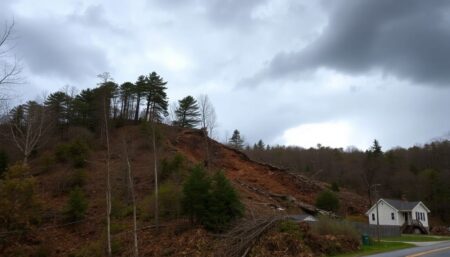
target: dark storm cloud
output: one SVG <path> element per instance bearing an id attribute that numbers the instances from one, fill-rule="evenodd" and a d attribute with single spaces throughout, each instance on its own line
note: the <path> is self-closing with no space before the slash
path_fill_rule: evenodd
<path id="1" fill-rule="evenodd" d="M 85 78 L 94 76 L 100 72 L 108 69 L 109 64 L 103 49 L 98 48 L 90 42 L 90 31 L 81 29 L 78 30 L 67 24 L 59 20 L 30 20 L 22 19 L 16 28 L 21 35 L 18 44 L 18 49 L 20 50 L 24 64 L 28 67 L 30 72 L 42 76 L 51 76 L 78 81 L 82 81 Z"/>
<path id="2" fill-rule="evenodd" d="M 269 63 L 267 67 L 247 82 L 258 83 L 265 79 L 295 76 L 302 72 L 323 67 L 351 74 L 363 74 L 373 70 L 417 83 L 444 86 L 450 85 L 450 1 L 428 1 L 386 0 L 368 1 L 354 0 L 345 1 L 331 8 L 328 24 L 321 35 L 306 47 L 298 51 L 278 53 Z"/>

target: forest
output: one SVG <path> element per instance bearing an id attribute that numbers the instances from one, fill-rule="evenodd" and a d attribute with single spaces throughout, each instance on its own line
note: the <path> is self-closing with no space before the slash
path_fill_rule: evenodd
<path id="1" fill-rule="evenodd" d="M 362 151 L 352 146 L 346 149 L 326 147 L 319 145 L 315 148 L 305 148 L 289 146 L 266 146 L 262 140 L 256 143 L 252 147 L 248 146 L 243 149 L 252 159 L 292 170 L 316 179 L 341 187 L 349 188 L 365 196 L 371 204 L 379 197 L 399 199 L 406 199 L 412 201 L 422 201 L 432 210 L 430 214 L 440 222 L 450 223 L 450 140 L 442 139 L 420 146 L 416 146 L 405 149 L 399 147 L 383 151 L 381 146 L 376 139 L 370 149 Z M 376 192 L 373 185 L 379 185 Z"/>

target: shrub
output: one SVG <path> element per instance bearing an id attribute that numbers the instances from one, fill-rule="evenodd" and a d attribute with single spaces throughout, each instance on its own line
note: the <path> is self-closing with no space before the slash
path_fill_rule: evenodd
<path id="1" fill-rule="evenodd" d="M 88 205 L 87 201 L 83 192 L 79 187 L 75 187 L 70 193 L 70 194 L 67 206 L 65 211 L 65 215 L 68 221 L 75 221 L 83 219 L 85 215 Z"/>
<path id="2" fill-rule="evenodd" d="M 327 211 L 331 211 L 336 212 L 339 208 L 339 200 L 336 195 L 332 192 L 328 190 L 321 192 L 316 199 L 316 203 L 315 204 L 317 208 L 322 209 Z"/>
<path id="3" fill-rule="evenodd" d="M 32 178 L 27 176 L 29 173 L 29 168 L 25 165 L 17 164 L 9 168 L 5 174 L 5 179 L 0 181 L 0 227 L 4 227 L 8 230 L 21 229 L 26 228 L 31 224 L 39 222 L 39 215 L 40 207 L 35 196 L 35 180 Z"/>
<path id="4" fill-rule="evenodd" d="M 244 207 L 240 201 L 237 193 L 231 185 L 227 178 L 225 176 L 223 172 L 219 171 L 214 175 L 213 180 L 212 186 L 210 203 L 207 215 L 203 218 L 205 218 L 204 223 L 207 229 L 217 231 L 222 231 L 226 229 L 228 224 L 237 217 L 241 217 L 243 213 Z"/>
<path id="5" fill-rule="evenodd" d="M 50 171 L 51 167 L 55 164 L 55 160 L 54 156 L 50 153 L 48 152 L 44 152 L 39 159 L 39 166 L 41 170 L 41 172 L 46 172 Z"/>
<path id="6" fill-rule="evenodd" d="M 80 139 L 76 139 L 70 143 L 61 144 L 56 147 L 55 153 L 56 159 L 60 162 L 65 162 L 70 161 L 75 168 L 80 168 L 84 167 L 86 163 L 86 159 L 88 158 L 89 148 L 86 142 Z"/>
<path id="7" fill-rule="evenodd" d="M 86 171 L 83 169 L 75 169 L 70 176 L 68 182 L 68 186 L 71 188 L 78 187 L 82 188 L 85 184 L 86 178 Z"/>
<path id="8" fill-rule="evenodd" d="M 209 191 L 211 186 L 211 183 L 205 172 L 201 166 L 195 166 L 192 170 L 190 175 L 184 185 L 183 189 L 182 208 L 185 214 L 190 218 L 191 222 L 201 222 L 203 217 L 207 216 L 207 208 L 209 204 L 210 200 L 210 195 Z"/>
<path id="9" fill-rule="evenodd" d="M 227 228 L 230 222 L 236 218 L 242 216 L 244 208 L 236 192 L 231 185 L 222 172 L 218 172 L 213 176 L 212 180 L 207 177 L 205 172 L 201 166 L 197 166 L 192 170 L 191 174 L 184 185 L 183 190 L 182 207 L 184 211 L 193 222 L 197 222 L 205 226 L 208 230 L 217 231 L 222 231 Z"/>
<path id="10" fill-rule="evenodd" d="M 169 159 L 164 159 L 161 161 L 160 168 L 161 166 L 160 174 L 160 178 L 162 181 L 167 179 L 171 176 L 174 175 L 178 177 L 179 177 L 182 169 L 184 165 L 185 160 L 183 156 L 183 155 L 177 153 L 173 158 Z"/>
<path id="11" fill-rule="evenodd" d="M 339 220 L 328 218 L 330 217 L 322 216 L 318 220 L 318 221 L 313 223 L 312 228 L 312 232 L 319 235 L 324 235 L 345 236 L 359 241 L 359 234 L 357 230 L 348 222 L 344 220 Z"/>

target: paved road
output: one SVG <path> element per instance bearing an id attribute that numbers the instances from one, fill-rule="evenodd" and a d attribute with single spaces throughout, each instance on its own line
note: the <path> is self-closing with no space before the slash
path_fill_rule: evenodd
<path id="1" fill-rule="evenodd" d="M 447 242 L 443 242 L 431 245 L 411 248 L 402 250 L 367 256 L 370 257 L 450 257 L 450 241 L 445 241 Z"/>

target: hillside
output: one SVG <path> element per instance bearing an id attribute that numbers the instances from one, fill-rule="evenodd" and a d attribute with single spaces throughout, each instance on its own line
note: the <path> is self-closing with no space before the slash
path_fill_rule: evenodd
<path id="1" fill-rule="evenodd" d="M 74 170 L 69 164 L 53 161 L 55 149 L 59 143 L 72 140 L 75 134 L 80 135 L 80 131 L 69 131 L 64 140 L 53 138 L 47 146 L 35 154 L 30 161 L 31 172 L 37 183 L 37 194 L 42 210 L 40 223 L 31 226 L 26 236 L 20 236 L 24 231 L 6 232 L 2 234 L 5 243 L 0 251 L 2 256 L 28 256 L 32 253 L 44 252 L 48 256 L 101 256 L 104 248 L 105 234 L 105 203 L 106 173 L 105 162 L 106 150 L 102 144 L 103 138 L 95 138 L 93 134 L 84 130 L 84 137 L 89 143 L 91 149 L 85 170 L 86 180 L 83 189 L 87 196 L 88 206 L 86 219 L 75 222 L 66 222 L 63 215 L 69 197 L 67 179 L 73 177 Z M 129 125 L 111 131 L 111 174 L 113 202 L 112 224 L 113 248 L 117 256 L 129 256 L 132 251 L 132 221 L 129 210 L 129 197 L 124 157 L 125 142 L 127 143 L 139 211 L 139 248 L 142 256 L 212 256 L 220 241 L 200 228 L 190 226 L 188 221 L 178 214 L 173 218 L 162 218 L 160 230 L 154 228 L 152 218 L 148 215 L 149 197 L 154 191 L 153 182 L 151 142 L 145 132 L 145 127 L 138 125 Z M 328 184 L 311 180 L 298 174 L 251 160 L 244 154 L 208 138 L 209 159 L 208 166 L 209 171 L 222 170 L 238 191 L 245 208 L 245 216 L 252 218 L 258 216 L 289 213 L 296 214 L 316 211 L 313 205 L 317 194 L 328 187 Z M 158 151 L 159 159 L 170 158 L 180 153 L 187 160 L 185 165 L 205 164 L 206 142 L 200 130 L 179 128 L 161 124 L 158 128 L 159 147 Z M 363 198 L 342 188 L 338 194 L 341 201 L 340 215 L 358 215 L 365 211 L 367 204 Z"/>

